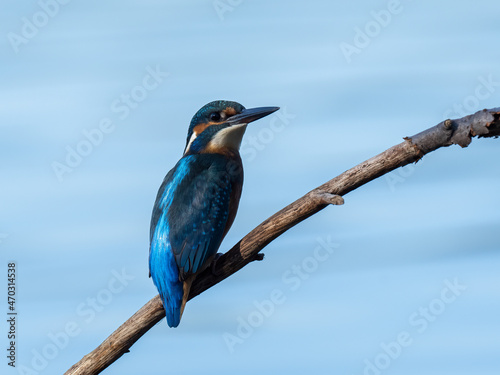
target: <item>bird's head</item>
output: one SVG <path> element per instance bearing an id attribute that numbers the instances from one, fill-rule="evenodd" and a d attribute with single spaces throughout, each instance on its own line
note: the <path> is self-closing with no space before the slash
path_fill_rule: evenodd
<path id="1" fill-rule="evenodd" d="M 268 115 L 279 109 L 279 107 L 263 107 L 248 109 L 236 102 L 221 100 L 217 100 L 209 103 L 202 107 L 194 116 L 191 121 L 187 137 L 186 147 L 184 151 L 184 155 L 190 154 L 209 153 L 221 153 L 238 151 L 247 125 L 252 122 Z"/>

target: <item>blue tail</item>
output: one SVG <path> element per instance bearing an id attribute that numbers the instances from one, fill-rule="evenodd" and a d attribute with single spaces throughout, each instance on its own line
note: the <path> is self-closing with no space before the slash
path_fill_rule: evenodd
<path id="1" fill-rule="evenodd" d="M 149 263 L 151 275 L 154 283 L 158 290 L 166 313 L 166 317 L 169 327 L 177 327 L 180 322 L 182 310 L 183 290 L 183 284 L 179 279 L 178 269 L 173 255 L 168 244 L 162 241 L 153 241 L 151 245 Z"/>

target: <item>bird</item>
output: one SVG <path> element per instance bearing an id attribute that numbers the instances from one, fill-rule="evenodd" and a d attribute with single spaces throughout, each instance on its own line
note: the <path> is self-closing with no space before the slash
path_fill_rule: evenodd
<path id="1" fill-rule="evenodd" d="M 192 284 L 197 275 L 216 261 L 220 244 L 230 228 L 235 218 L 241 196 L 243 181 L 243 166 L 239 151 L 242 139 L 248 124 L 277 111 L 280 107 L 262 107 L 247 109 L 236 101 L 218 100 L 208 103 L 196 112 L 190 123 L 183 155 L 174 167 L 168 172 L 159 189 L 153 208 L 150 227 L 149 272 L 153 282 L 157 289 L 164 307 L 168 326 L 175 327 L 179 325 Z"/>

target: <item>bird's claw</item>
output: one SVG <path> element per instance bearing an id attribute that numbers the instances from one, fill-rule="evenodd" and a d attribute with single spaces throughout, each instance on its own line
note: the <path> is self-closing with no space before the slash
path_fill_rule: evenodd
<path id="1" fill-rule="evenodd" d="M 264 258 L 265 254 L 263 253 L 257 253 L 254 258 L 255 261 L 262 261 Z"/>

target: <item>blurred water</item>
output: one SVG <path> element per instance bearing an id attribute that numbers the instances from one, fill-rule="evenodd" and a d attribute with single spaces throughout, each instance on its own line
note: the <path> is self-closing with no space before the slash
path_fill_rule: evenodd
<path id="1" fill-rule="evenodd" d="M 281 106 L 284 120 L 273 131 L 268 118 L 251 125 L 243 151 L 246 179 L 239 214 L 222 247 L 224 251 L 264 219 L 309 190 L 362 161 L 445 118 L 500 105 L 499 85 L 498 6 L 494 1 L 457 2 L 313 2 L 147 1 L 70 2 L 57 7 L 50 1 L 15 3 L 2 1 L 0 53 L 0 149 L 3 155 L 0 209 L 3 213 L 0 224 L 2 259 L 18 261 L 18 364 L 45 374 L 60 374 L 92 349 L 156 293 L 147 275 L 148 229 L 152 205 L 161 180 L 182 154 L 188 123 L 197 109 L 213 99 L 233 99 L 247 106 Z M 172 330 L 162 321 L 133 346 L 131 351 L 106 370 L 107 374 L 165 373 L 305 372 L 356 374 L 497 374 L 500 369 L 500 313 L 498 224 L 500 169 L 498 140 L 474 140 L 470 147 L 442 149 L 409 166 L 348 194 L 345 206 L 328 208 L 288 232 L 266 248 L 266 261 L 251 265 L 189 303 L 180 328 Z M 444 287 L 455 278 L 467 288 L 450 303 L 439 302 Z M 318 239 L 339 244 L 326 260 L 313 262 Z M 71 172 L 54 173 L 54 162 L 67 164 L 67 156 L 79 148 L 89 155 L 72 159 Z M 72 323 L 79 332 L 50 353 L 50 344 Z M 410 317 L 431 306 L 428 327 L 420 333 Z M 259 306 L 271 298 L 273 291 L 282 297 L 259 323 Z M 151 90 L 138 89 L 151 71 L 157 71 L 157 85 Z M 406 331 L 412 342 L 398 353 L 393 344 Z M 256 325 L 243 339 L 237 328 L 248 319 Z M 127 275 L 116 293 L 109 292 L 116 273 Z M 25 19 L 40 25 L 28 39 Z M 346 57 L 341 48 L 347 43 L 359 51 Z M 303 270 L 303 278 L 290 280 L 295 265 Z M 374 36 L 360 44 L 357 28 Z M 85 150 L 86 134 L 93 134 L 94 145 Z M 133 95 L 140 99 L 129 105 L 122 95 Z M 393 348 L 392 357 L 383 348 Z M 101 138 L 94 132 L 101 126 Z"/>

